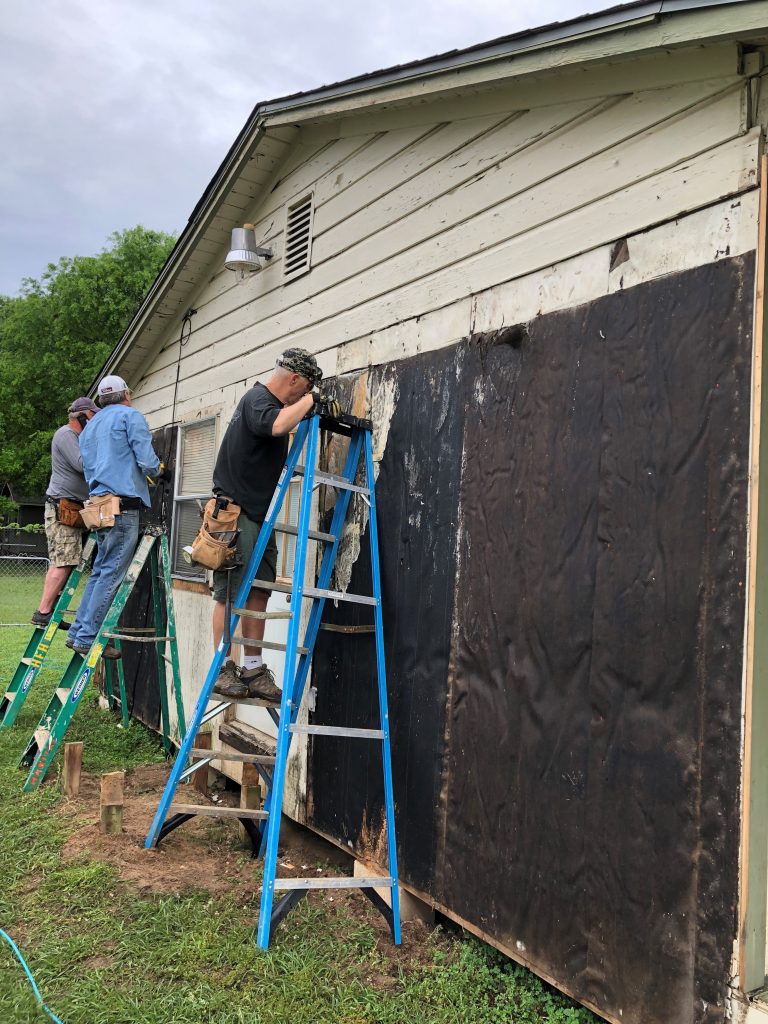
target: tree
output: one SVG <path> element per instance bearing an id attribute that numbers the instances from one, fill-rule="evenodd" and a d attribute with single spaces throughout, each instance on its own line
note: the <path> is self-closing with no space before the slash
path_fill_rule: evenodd
<path id="1" fill-rule="evenodd" d="M 72 400 L 85 392 L 123 333 L 174 246 L 175 236 L 138 227 L 110 235 L 109 246 L 96 256 L 64 258 L 48 266 L 40 280 L 24 279 L 19 298 L 0 297 L 0 481 L 9 480 L 25 493 L 43 493 L 50 473 L 50 443 L 53 432 L 66 420 L 66 409 Z"/>

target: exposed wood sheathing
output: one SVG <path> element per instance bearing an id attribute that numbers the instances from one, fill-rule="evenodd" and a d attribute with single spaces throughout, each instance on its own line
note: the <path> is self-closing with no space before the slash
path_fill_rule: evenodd
<path id="1" fill-rule="evenodd" d="M 736 931 L 742 673 L 753 265 L 748 255 L 665 278 L 448 349 L 370 370 L 371 394 L 386 380 L 398 395 L 377 485 L 401 870 L 404 879 L 568 991 L 615 1019 L 638 1024 L 723 1021 L 731 950 Z M 373 746 L 327 742 L 310 744 L 311 824 L 368 854 L 381 824 L 380 765 Z M 371 725 L 374 663 L 370 638 L 324 633 L 315 669 L 319 705 L 314 720 Z M 350 590 L 368 592 L 367 534 L 351 575 Z M 336 623 L 367 622 L 359 605 L 331 611 Z"/>

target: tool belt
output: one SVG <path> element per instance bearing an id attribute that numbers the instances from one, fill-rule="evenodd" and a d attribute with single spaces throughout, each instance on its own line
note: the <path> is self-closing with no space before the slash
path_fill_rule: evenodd
<path id="1" fill-rule="evenodd" d="M 83 525 L 80 513 L 84 506 L 82 502 L 66 498 L 50 499 L 49 497 L 48 501 L 53 504 L 56 510 L 56 518 L 59 523 L 68 527 L 76 527 L 82 529 Z"/>
<path id="2" fill-rule="evenodd" d="M 120 514 L 120 497 L 112 494 L 99 495 L 93 495 L 85 502 L 80 515 L 85 525 L 89 530 L 110 528 L 115 525 L 116 516 Z"/>
<path id="3" fill-rule="evenodd" d="M 215 496 L 207 502 L 203 511 L 203 522 L 200 530 L 191 545 L 190 556 L 193 561 L 209 569 L 218 570 L 234 559 L 236 551 L 237 524 L 242 508 L 232 500 L 223 496 Z"/>

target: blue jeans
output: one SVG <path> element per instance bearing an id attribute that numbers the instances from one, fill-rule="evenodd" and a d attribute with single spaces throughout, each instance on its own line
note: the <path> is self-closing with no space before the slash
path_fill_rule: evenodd
<path id="1" fill-rule="evenodd" d="M 124 510 L 117 516 L 113 527 L 96 531 L 98 547 L 92 570 L 75 618 L 68 632 L 68 642 L 81 647 L 90 647 L 94 640 L 131 562 L 137 546 L 139 530 L 139 510 Z"/>

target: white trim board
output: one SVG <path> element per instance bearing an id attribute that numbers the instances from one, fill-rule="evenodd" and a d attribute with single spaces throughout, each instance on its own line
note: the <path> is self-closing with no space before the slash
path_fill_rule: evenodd
<path id="1" fill-rule="evenodd" d="M 627 238 L 628 259 L 610 270 L 614 244 L 608 244 L 514 280 L 488 289 L 437 310 L 349 342 L 337 348 L 336 374 L 341 374 L 452 345 L 471 334 L 496 330 L 508 324 L 525 323 L 540 315 L 577 306 L 628 287 L 754 250 L 757 242 L 758 190 L 754 190 Z"/>

